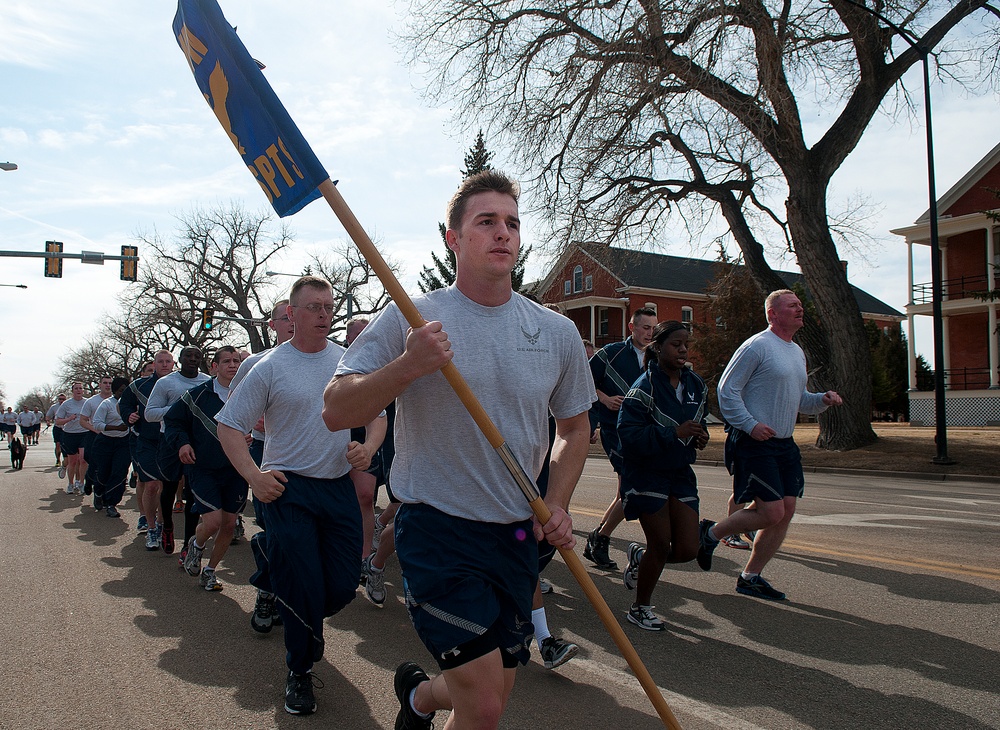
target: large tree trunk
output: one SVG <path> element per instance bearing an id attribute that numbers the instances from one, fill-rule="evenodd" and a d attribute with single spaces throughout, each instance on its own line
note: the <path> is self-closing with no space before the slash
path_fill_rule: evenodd
<path id="1" fill-rule="evenodd" d="M 820 418 L 820 432 L 816 446 L 833 450 L 847 450 L 873 443 L 877 438 L 870 423 L 871 387 L 871 356 L 864 324 L 829 230 L 825 206 L 826 185 L 811 179 L 806 175 L 788 177 L 790 194 L 786 204 L 789 227 L 800 267 L 806 280 L 828 342 L 838 341 L 841 346 L 828 348 L 825 362 L 809 362 L 810 389 L 818 391 L 834 390 L 843 397 L 844 406 L 828 409 Z"/>

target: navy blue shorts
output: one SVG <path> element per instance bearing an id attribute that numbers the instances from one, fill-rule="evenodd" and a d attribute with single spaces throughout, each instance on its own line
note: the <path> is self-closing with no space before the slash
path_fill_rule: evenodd
<path id="1" fill-rule="evenodd" d="M 682 468 L 654 474 L 646 473 L 634 478 L 627 467 L 623 475 L 619 493 L 622 499 L 624 515 L 627 520 L 635 520 L 644 514 L 653 514 L 659 511 L 667 504 L 669 497 L 673 497 L 694 510 L 697 515 L 700 506 L 696 476 L 691 466 L 686 465 Z"/>
<path id="2" fill-rule="evenodd" d="M 219 510 L 234 514 L 241 512 L 246 501 L 248 489 L 248 484 L 232 466 L 215 469 L 208 469 L 185 464 L 183 472 L 194 499 L 191 511 L 196 514 L 204 514 Z"/>
<path id="3" fill-rule="evenodd" d="M 162 478 L 157 461 L 157 454 L 158 442 L 141 437 L 137 439 L 134 452 L 134 461 L 137 468 L 138 480 L 143 482 L 162 481 Z"/>
<path id="4" fill-rule="evenodd" d="M 86 433 L 82 434 L 82 440 L 80 446 L 80 448 L 84 450 L 85 454 L 88 449 L 92 448 L 96 434 L 93 432 L 88 430 Z"/>
<path id="5" fill-rule="evenodd" d="M 764 502 L 777 501 L 787 497 L 801 498 L 804 492 L 804 477 L 799 449 L 792 438 L 783 439 L 773 438 L 766 441 L 756 441 L 749 437 L 742 437 L 735 442 L 733 450 L 733 469 L 734 499 L 737 504 L 744 504 L 759 499 Z"/>
<path id="6" fill-rule="evenodd" d="M 63 452 L 67 455 L 76 455 L 79 451 L 82 445 L 84 434 L 82 433 L 71 433 L 63 431 L 61 442 Z"/>
<path id="7" fill-rule="evenodd" d="M 530 520 L 509 524 L 476 522 L 451 516 L 425 504 L 402 504 L 395 519 L 396 549 L 402 571 L 406 605 L 417 634 L 443 670 L 454 668 L 499 649 L 504 667 L 512 668 L 529 661 L 533 627 L 531 623 L 531 602 L 537 578 L 537 544 L 532 534 Z"/>
<path id="8" fill-rule="evenodd" d="M 52 433 L 54 442 L 61 445 L 64 432 L 62 428 L 57 426 L 52 426 Z"/>
<path id="9" fill-rule="evenodd" d="M 600 436 L 602 445 L 616 474 L 621 474 L 623 466 L 623 459 L 620 452 L 620 442 L 617 434 L 617 430 L 602 424 L 600 430 Z"/>

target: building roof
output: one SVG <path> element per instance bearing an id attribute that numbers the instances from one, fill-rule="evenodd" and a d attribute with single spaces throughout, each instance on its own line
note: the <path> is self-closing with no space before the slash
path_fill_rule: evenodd
<path id="1" fill-rule="evenodd" d="M 595 243 L 575 244 L 606 269 L 621 282 L 623 286 L 702 295 L 715 278 L 717 261 L 687 258 L 611 247 Z M 861 313 L 902 319 L 906 316 L 884 302 L 855 286 L 850 285 Z M 804 278 L 800 273 L 777 271 L 789 287 L 799 284 L 809 291 Z M 563 265 L 566 259 L 560 258 Z"/>
<path id="2" fill-rule="evenodd" d="M 979 182 L 982 177 L 1000 163 L 1000 144 L 997 144 L 954 185 L 936 201 L 939 213 L 946 211 Z M 930 219 L 930 212 L 928 208 L 914 223 L 928 223 Z"/>

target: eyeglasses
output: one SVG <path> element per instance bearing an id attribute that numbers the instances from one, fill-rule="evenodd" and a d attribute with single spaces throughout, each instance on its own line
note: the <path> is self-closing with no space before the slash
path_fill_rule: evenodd
<path id="1" fill-rule="evenodd" d="M 279 322 L 280 321 L 289 321 L 289 317 L 288 316 L 285 316 L 281 317 L 273 318 L 273 321 Z"/>
<path id="2" fill-rule="evenodd" d="M 335 310 L 335 306 L 331 304 L 311 303 L 307 305 L 290 305 L 296 308 L 303 308 L 313 314 L 318 314 L 323 311 L 327 314 L 332 315 Z"/>

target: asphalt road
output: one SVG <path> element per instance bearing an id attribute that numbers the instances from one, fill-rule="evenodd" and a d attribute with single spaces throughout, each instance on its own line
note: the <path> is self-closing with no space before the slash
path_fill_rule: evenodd
<path id="1" fill-rule="evenodd" d="M 630 599 L 617 573 L 590 572 L 684 729 L 735 728 L 1000 728 L 1000 627 L 1000 485 L 813 474 L 784 548 L 767 570 L 768 579 L 790 595 L 788 603 L 772 604 L 737 595 L 732 588 L 747 553 L 720 546 L 712 573 L 703 573 L 693 563 L 667 570 L 653 599 L 671 629 L 662 633 L 643 632 L 623 620 Z M 433 665 L 411 629 L 400 596 L 398 566 L 388 567 L 389 601 L 381 611 L 360 597 L 326 625 L 327 656 L 315 669 L 325 686 L 317 690 L 318 714 L 305 718 L 287 716 L 281 708 L 285 666 L 280 629 L 261 636 L 248 627 L 255 591 L 245 582 L 253 564 L 246 543 L 233 547 L 219 571 L 226 590 L 208 594 L 179 569 L 176 558 L 146 551 L 135 532 L 134 496 L 129 493 L 121 520 L 111 520 L 60 490 L 48 441 L 30 450 L 23 472 L 0 468 L 0 595 L 6 623 L 0 643 L 0 728 L 363 728 L 392 728 L 397 706 L 391 683 L 394 667 L 405 658 Z M 580 655 L 558 671 L 546 671 L 535 658 L 520 674 L 503 723 L 505 728 L 654 728 L 663 726 L 567 569 L 557 558 L 547 572 L 557 591 L 546 599 L 550 628 L 581 646 Z M 572 506 L 581 538 L 595 525 L 616 484 L 607 462 L 590 458 Z M 723 515 L 730 484 L 723 468 L 698 467 L 703 516 Z M 628 541 L 642 538 L 637 524 L 618 528 L 611 553 L 622 565 Z"/>

